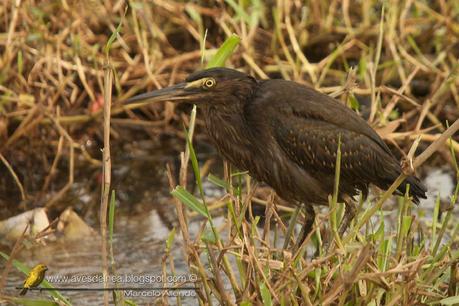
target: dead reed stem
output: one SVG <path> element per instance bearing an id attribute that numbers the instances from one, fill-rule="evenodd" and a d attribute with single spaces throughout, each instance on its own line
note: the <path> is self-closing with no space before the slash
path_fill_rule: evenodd
<path id="1" fill-rule="evenodd" d="M 108 272 L 107 231 L 107 215 L 110 192 L 111 178 L 111 166 L 110 143 L 110 129 L 111 107 L 112 75 L 112 68 L 108 61 L 104 69 L 104 137 L 103 160 L 103 178 L 102 193 L 100 211 L 100 226 L 102 242 L 101 251 L 103 266 L 104 288 L 108 287 L 107 280 L 108 282 Z M 109 305 L 109 292 L 104 290 L 104 305 Z"/>

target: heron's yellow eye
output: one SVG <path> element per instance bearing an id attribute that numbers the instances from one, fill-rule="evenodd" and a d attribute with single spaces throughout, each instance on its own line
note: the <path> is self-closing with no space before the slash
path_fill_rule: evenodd
<path id="1" fill-rule="evenodd" d="M 205 80 L 204 83 L 204 87 L 208 89 L 213 87 L 217 84 L 216 83 L 215 79 L 211 78 L 209 78 Z"/>

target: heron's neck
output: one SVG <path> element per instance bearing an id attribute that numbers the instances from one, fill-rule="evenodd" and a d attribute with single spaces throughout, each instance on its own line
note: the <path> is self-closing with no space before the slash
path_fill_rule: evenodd
<path id="1" fill-rule="evenodd" d="M 220 153 L 233 164 L 244 166 L 244 160 L 247 153 L 251 148 L 251 140 L 250 129 L 247 125 L 244 115 L 244 106 L 242 102 L 235 99 L 234 103 L 228 103 L 216 105 L 208 104 L 204 106 L 205 120 L 209 136 Z"/>
<path id="2" fill-rule="evenodd" d="M 243 111 L 244 109 L 242 103 L 238 101 L 234 101 L 234 103 L 228 103 L 224 105 L 221 104 L 217 105 L 208 104 L 204 106 L 205 120 L 209 134 L 214 138 L 227 137 L 226 141 L 237 142 L 241 141 L 241 136 L 246 136 L 247 131 L 245 118 Z"/>

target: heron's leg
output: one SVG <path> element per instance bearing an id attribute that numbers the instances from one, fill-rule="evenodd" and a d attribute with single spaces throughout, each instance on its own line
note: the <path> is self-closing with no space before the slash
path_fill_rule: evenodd
<path id="1" fill-rule="evenodd" d="M 293 248 L 293 253 L 295 253 L 300 247 L 311 232 L 312 231 L 315 219 L 315 211 L 313 206 L 305 204 L 304 206 L 305 208 L 305 220 L 300 233 L 296 242 Z"/>
<path id="2" fill-rule="evenodd" d="M 340 237 L 342 237 L 344 233 L 347 229 L 354 218 L 357 210 L 355 203 L 350 197 L 346 197 L 345 201 L 345 212 L 338 232 Z"/>

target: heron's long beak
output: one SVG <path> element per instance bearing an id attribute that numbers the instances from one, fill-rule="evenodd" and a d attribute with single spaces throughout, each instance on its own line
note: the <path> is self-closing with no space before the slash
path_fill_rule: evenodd
<path id="1" fill-rule="evenodd" d="M 138 95 L 126 100 L 126 103 L 140 102 L 140 104 L 149 104 L 153 102 L 162 101 L 175 101 L 179 102 L 193 99 L 196 99 L 199 93 L 190 88 L 188 88 L 187 83 L 180 83 L 169 87 L 146 93 Z"/>

